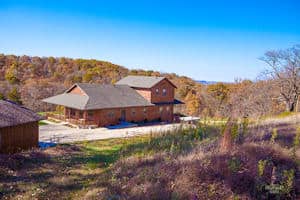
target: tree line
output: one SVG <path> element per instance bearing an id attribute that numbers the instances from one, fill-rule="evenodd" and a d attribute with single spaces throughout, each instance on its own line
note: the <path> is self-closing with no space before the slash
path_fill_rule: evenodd
<path id="1" fill-rule="evenodd" d="M 261 73 L 256 80 L 237 80 L 233 83 L 218 83 L 205 86 L 205 85 L 199 86 L 199 89 L 191 92 L 185 97 L 187 105 L 186 106 L 186 111 L 190 114 L 197 114 L 203 116 L 226 118 L 230 117 L 231 118 L 252 117 L 254 118 L 269 115 L 277 114 L 284 111 L 290 112 L 299 111 L 300 77 L 300 46 L 298 45 L 291 48 L 280 50 L 273 50 L 267 52 L 259 59 L 266 64 L 266 70 Z"/>
<path id="2" fill-rule="evenodd" d="M 138 69 L 130 70 L 124 67 L 108 62 L 91 59 L 79 59 L 47 57 L 5 55 L 0 53 L 0 99 L 9 99 L 37 111 L 46 111 L 54 108 L 40 101 L 44 98 L 58 94 L 62 92 L 76 82 L 107 84 L 112 84 L 124 77 L 130 75 L 164 76 L 170 79 L 178 87 L 175 96 L 186 103 L 176 110 L 187 115 L 194 115 L 223 118 L 226 117 L 257 117 L 279 113 L 283 111 L 296 111 L 298 108 L 298 103 L 300 91 L 299 79 L 300 59 L 300 45 L 288 49 L 269 51 L 260 59 L 266 63 L 266 70 L 259 76 L 257 80 L 237 80 L 232 83 L 219 83 L 204 85 L 197 82 L 188 77 L 182 76 L 172 73 L 163 73 L 155 71 Z"/>

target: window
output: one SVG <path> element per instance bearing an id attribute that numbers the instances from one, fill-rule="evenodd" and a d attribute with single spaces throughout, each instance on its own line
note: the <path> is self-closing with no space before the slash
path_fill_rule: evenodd
<path id="1" fill-rule="evenodd" d="M 169 111 L 170 109 L 169 105 L 168 107 L 167 105 L 166 110 Z"/>
<path id="2" fill-rule="evenodd" d="M 108 115 L 110 118 L 114 117 L 114 112 L 112 111 L 111 110 L 108 114 Z"/>
<path id="3" fill-rule="evenodd" d="M 166 96 L 167 92 L 168 91 L 164 88 L 162 92 L 163 92 L 163 96 Z"/>
<path id="4" fill-rule="evenodd" d="M 158 87 L 155 91 L 157 95 L 159 94 L 159 90 Z"/>
<path id="5" fill-rule="evenodd" d="M 145 116 L 147 113 L 147 108 L 145 108 L 143 110 Z"/>
<path id="6" fill-rule="evenodd" d="M 132 109 L 132 115 L 135 115 L 135 109 Z"/>
<path id="7" fill-rule="evenodd" d="M 93 120 L 93 114 L 95 114 L 91 111 L 88 111 L 88 118 L 89 120 Z"/>

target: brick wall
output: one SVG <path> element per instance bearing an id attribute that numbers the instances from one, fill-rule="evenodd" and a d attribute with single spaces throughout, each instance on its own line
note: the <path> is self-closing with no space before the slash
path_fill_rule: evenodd
<path id="1" fill-rule="evenodd" d="M 166 80 L 162 80 L 162 81 L 150 89 L 140 88 L 132 88 L 134 89 L 141 95 L 146 99 L 152 103 L 167 102 L 173 102 L 174 100 L 174 92 L 175 88 L 174 87 L 170 82 Z M 164 89 L 167 92 L 163 93 Z"/>
<path id="2" fill-rule="evenodd" d="M 31 122 L 29 123 L 21 124 L 19 125 L 1 128 L 0 129 L 0 153 L 12 153 L 33 148 L 34 147 L 38 147 L 39 135 L 39 133 L 38 122 Z"/>
<path id="3" fill-rule="evenodd" d="M 163 80 L 158 84 L 151 88 L 151 103 L 168 102 L 173 102 L 174 100 L 174 89 L 175 89 L 173 85 L 168 81 L 167 80 Z M 163 90 L 167 91 L 166 92 L 164 95 Z"/>
<path id="4" fill-rule="evenodd" d="M 93 117 L 89 120 L 93 120 L 98 126 L 103 126 L 114 125 L 119 123 L 122 115 L 122 110 L 125 110 L 125 120 L 129 122 L 141 122 L 145 121 L 145 120 L 149 122 L 151 121 L 155 121 L 160 119 L 161 121 L 172 122 L 173 120 L 173 105 L 162 105 L 160 106 L 153 106 L 141 107 L 119 108 L 105 109 L 89 111 L 89 112 L 93 112 Z M 79 118 L 77 113 L 79 113 L 79 111 L 78 110 L 74 110 L 76 114 L 75 119 Z M 71 111 L 67 107 L 66 112 L 66 114 Z M 85 111 L 83 115 L 87 116 L 88 111 Z"/>

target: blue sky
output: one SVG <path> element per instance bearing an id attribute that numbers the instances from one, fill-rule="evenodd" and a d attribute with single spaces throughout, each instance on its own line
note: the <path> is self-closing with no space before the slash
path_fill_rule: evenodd
<path id="1" fill-rule="evenodd" d="M 295 0 L 229 1 L 200 1 L 154 0 L 142 1 L 126 0 L 92 1 L 68 1 L 0 0 L 0 53 L 22 55 L 53 56 L 58 57 L 62 56 L 76 58 L 91 58 L 109 61 L 130 68 L 150 69 L 165 72 L 172 72 L 199 80 L 232 81 L 236 78 L 245 78 L 254 79 L 267 66 L 258 59 L 268 50 L 287 48 L 300 43 L 300 2 Z"/>

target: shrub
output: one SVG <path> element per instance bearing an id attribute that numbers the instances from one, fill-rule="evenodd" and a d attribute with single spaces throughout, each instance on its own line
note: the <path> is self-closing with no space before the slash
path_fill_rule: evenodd
<path id="1" fill-rule="evenodd" d="M 293 141 L 292 154 L 293 159 L 296 159 L 296 151 L 298 147 L 299 149 L 300 141 L 300 128 L 299 126 L 296 130 L 296 134 Z"/>
<path id="2" fill-rule="evenodd" d="M 267 160 L 259 160 L 258 165 L 258 174 L 260 177 L 263 176 L 264 172 L 267 162 Z"/>
<path id="3" fill-rule="evenodd" d="M 234 157 L 228 160 L 228 167 L 232 173 L 235 173 L 239 171 L 241 167 L 241 161 L 236 157 Z"/>
<path id="4" fill-rule="evenodd" d="M 300 127 L 298 127 L 296 131 L 296 135 L 294 139 L 293 144 L 295 147 L 299 147 L 300 141 Z"/>
<path id="5" fill-rule="evenodd" d="M 283 184 L 284 188 L 283 186 L 284 191 L 283 189 L 284 194 L 287 194 L 285 195 L 290 196 L 293 189 L 295 174 L 295 173 L 294 169 L 289 169 L 291 170 L 284 170 L 283 173 L 285 181 L 284 179 Z"/>
<path id="6" fill-rule="evenodd" d="M 278 133 L 276 128 L 275 127 L 272 131 L 272 135 L 270 141 L 272 144 L 275 144 L 275 141 L 278 136 Z"/>

